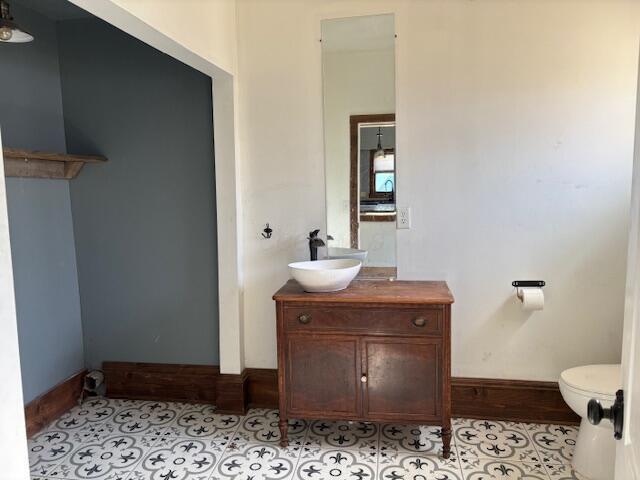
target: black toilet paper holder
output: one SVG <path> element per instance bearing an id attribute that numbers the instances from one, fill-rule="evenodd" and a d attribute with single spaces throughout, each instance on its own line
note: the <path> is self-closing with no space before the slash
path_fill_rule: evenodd
<path id="1" fill-rule="evenodd" d="M 547 282 L 540 280 L 517 280 L 512 282 L 512 286 L 517 288 L 524 287 L 538 287 L 540 288 L 545 286 Z"/>

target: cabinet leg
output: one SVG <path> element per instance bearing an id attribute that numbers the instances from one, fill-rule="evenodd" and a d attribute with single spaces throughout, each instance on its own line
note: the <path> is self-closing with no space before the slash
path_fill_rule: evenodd
<path id="1" fill-rule="evenodd" d="M 450 421 L 443 426 L 441 431 L 442 435 L 443 447 L 443 458 L 448 459 L 450 456 L 451 450 L 450 446 L 451 442 L 451 425 Z"/>
<path id="2" fill-rule="evenodd" d="M 288 441 L 288 423 L 287 419 L 280 418 L 279 423 L 280 436 L 281 436 L 280 442 L 280 446 L 283 447 L 287 447 L 289 442 Z"/>

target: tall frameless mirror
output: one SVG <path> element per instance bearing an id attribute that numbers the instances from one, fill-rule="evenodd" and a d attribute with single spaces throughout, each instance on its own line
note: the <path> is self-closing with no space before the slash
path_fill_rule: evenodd
<path id="1" fill-rule="evenodd" d="M 383 276 L 395 275 L 396 257 L 396 221 L 395 88 L 395 45 L 394 16 L 390 14 L 322 20 L 322 57 L 324 112 L 327 232 L 334 239 L 329 241 L 328 257 L 356 256 L 362 260 L 366 272 Z"/>

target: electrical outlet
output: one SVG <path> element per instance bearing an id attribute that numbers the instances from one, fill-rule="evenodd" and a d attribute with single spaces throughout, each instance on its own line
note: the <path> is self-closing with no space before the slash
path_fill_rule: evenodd
<path id="1" fill-rule="evenodd" d="M 410 207 L 399 207 L 397 211 L 397 229 L 411 229 L 411 211 Z"/>

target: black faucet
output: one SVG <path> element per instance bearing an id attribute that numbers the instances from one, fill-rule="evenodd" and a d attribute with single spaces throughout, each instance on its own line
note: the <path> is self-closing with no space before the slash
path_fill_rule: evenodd
<path id="1" fill-rule="evenodd" d="M 310 261 L 317 261 L 317 251 L 318 247 L 324 247 L 325 243 L 322 239 L 317 236 L 321 230 L 317 229 L 309 233 L 308 241 L 309 239 Z M 334 240 L 329 234 L 326 240 Z"/>

